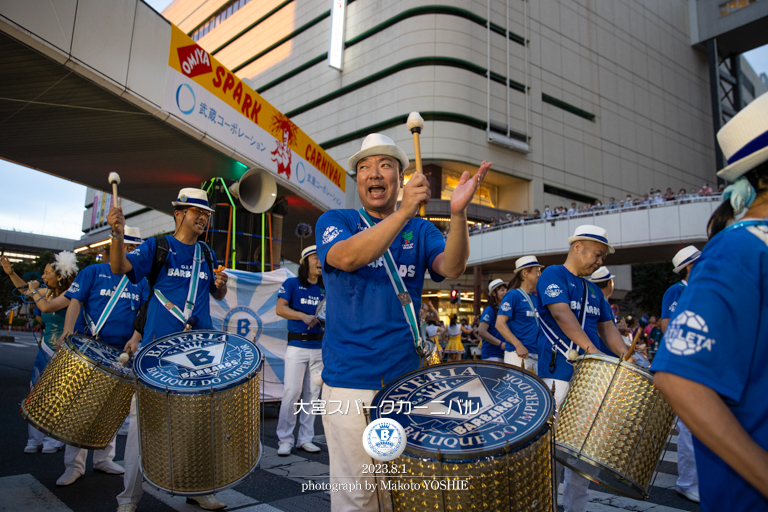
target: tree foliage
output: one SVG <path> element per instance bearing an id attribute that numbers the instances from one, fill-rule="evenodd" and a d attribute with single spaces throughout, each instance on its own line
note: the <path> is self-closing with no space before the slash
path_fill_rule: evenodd
<path id="1" fill-rule="evenodd" d="M 680 277 L 672 271 L 672 265 L 668 263 L 653 263 L 649 264 L 638 264 L 632 266 L 632 278 L 633 290 L 627 294 L 627 299 L 637 304 L 642 310 L 650 315 L 654 315 L 659 316 L 661 312 L 663 295 L 672 284 L 680 281 Z"/>

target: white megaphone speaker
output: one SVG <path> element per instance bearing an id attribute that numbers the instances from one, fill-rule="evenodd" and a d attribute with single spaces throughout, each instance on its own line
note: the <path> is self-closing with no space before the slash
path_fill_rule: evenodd
<path id="1" fill-rule="evenodd" d="M 230 192 L 234 198 L 239 199 L 243 207 L 251 213 L 263 213 L 269 210 L 275 203 L 277 196 L 277 187 L 275 179 L 268 171 L 257 168 L 252 168 L 247 170 L 240 180 L 229 187 Z"/>

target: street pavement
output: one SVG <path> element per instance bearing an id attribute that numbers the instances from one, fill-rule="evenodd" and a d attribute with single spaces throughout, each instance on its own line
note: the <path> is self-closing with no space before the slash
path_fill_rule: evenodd
<path id="1" fill-rule="evenodd" d="M 16 343 L 0 343 L 0 429 L 6 440 L 0 444 L 0 512 L 113 512 L 117 506 L 115 497 L 123 490 L 122 477 L 94 471 L 89 455 L 86 474 L 70 486 L 58 487 L 55 482 L 64 471 L 63 450 L 55 454 L 23 454 L 27 438 L 27 426 L 20 414 L 20 404 L 29 392 L 29 380 L 37 346 L 31 333 L 1 333 L 16 336 Z M 317 419 L 315 443 L 323 449 L 320 454 L 311 454 L 297 449 L 288 457 L 277 457 L 278 440 L 275 434 L 278 412 L 277 404 L 265 404 L 263 408 L 262 440 L 263 455 L 258 468 L 249 477 L 232 489 L 218 493 L 217 497 L 228 505 L 227 511 L 256 512 L 324 512 L 330 510 L 330 495 L 322 491 L 302 492 L 302 482 L 328 482 L 328 455 L 321 420 Z M 650 512 L 699 511 L 699 506 L 677 495 L 675 491 L 676 469 L 676 436 L 672 436 L 670 447 L 662 462 L 649 501 L 639 501 L 619 496 L 593 483 L 590 488 L 590 502 L 586 509 L 591 512 L 615 512 L 623 510 Z M 186 504 L 186 499 L 161 492 L 144 483 L 145 494 L 139 505 L 139 512 L 199 512 L 199 506 Z M 115 462 L 122 463 L 126 437 L 118 436 Z"/>

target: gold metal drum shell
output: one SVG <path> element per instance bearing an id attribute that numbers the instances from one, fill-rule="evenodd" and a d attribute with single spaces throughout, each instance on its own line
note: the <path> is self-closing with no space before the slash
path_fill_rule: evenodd
<path id="1" fill-rule="evenodd" d="M 556 435 L 557 455 L 559 460 L 580 472 L 578 467 L 573 467 L 574 457 L 606 472 L 611 479 L 589 478 L 632 498 L 648 498 L 653 476 L 675 418 L 675 414 L 669 405 L 654 387 L 651 374 L 638 367 L 608 356 L 587 356 L 578 363 L 571 381 L 569 390 L 558 417 Z"/>
<path id="2" fill-rule="evenodd" d="M 398 477 L 387 480 L 387 485 L 395 485 L 399 482 L 408 486 L 419 487 L 419 490 L 390 490 L 394 512 L 422 512 L 440 510 L 448 512 L 461 511 L 545 511 L 550 512 L 555 510 L 551 429 L 547 426 L 540 436 L 529 444 L 514 452 L 467 462 L 431 460 L 402 455 L 390 463 L 398 466 L 405 465 L 405 473 L 398 473 Z M 424 487 L 424 481 L 447 481 L 457 482 L 467 480 L 468 490 L 435 490 Z"/>
<path id="3" fill-rule="evenodd" d="M 235 387 L 211 393 L 191 394 L 169 393 L 148 387 L 140 380 L 137 384 L 137 406 L 140 429 L 141 461 L 143 474 L 152 485 L 166 492 L 181 495 L 198 495 L 209 494 L 235 485 L 252 471 L 258 463 L 261 453 L 259 442 L 260 385 L 258 372 L 250 379 Z"/>
<path id="4" fill-rule="evenodd" d="M 119 377 L 113 373 L 102 370 L 98 365 L 85 359 L 66 345 L 55 354 L 29 395 L 22 403 L 22 415 L 31 424 L 46 435 L 76 447 L 91 449 L 104 449 L 115 435 L 130 411 L 130 405 L 134 390 L 133 382 L 129 379 Z"/>

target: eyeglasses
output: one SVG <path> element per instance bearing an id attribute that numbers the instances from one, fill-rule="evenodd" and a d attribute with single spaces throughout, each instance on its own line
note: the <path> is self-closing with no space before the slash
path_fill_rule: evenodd
<path id="1" fill-rule="evenodd" d="M 196 213 L 198 216 L 202 216 L 206 218 L 210 218 L 212 212 L 195 207 L 190 207 L 186 210 Z"/>

